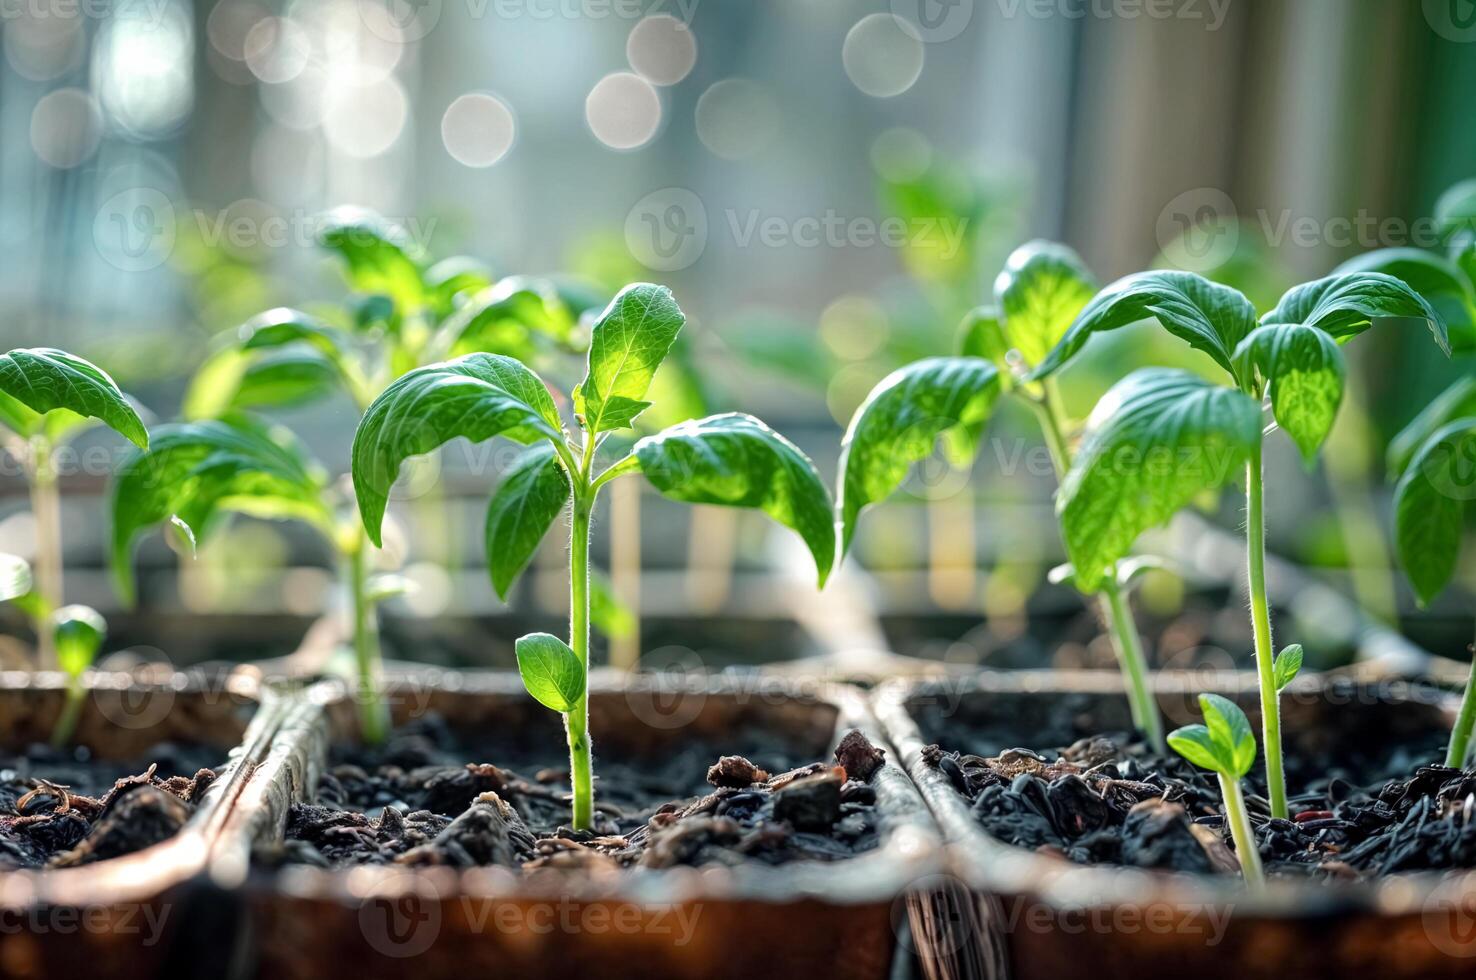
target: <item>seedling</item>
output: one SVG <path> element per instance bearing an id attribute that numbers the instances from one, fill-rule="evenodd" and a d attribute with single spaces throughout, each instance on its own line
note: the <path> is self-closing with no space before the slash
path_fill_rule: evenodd
<path id="1" fill-rule="evenodd" d="M 1233 387 L 1221 386 L 1184 370 L 1149 368 L 1129 374 L 1105 395 L 1089 418 L 1083 443 L 1058 495 L 1057 508 L 1078 585 L 1098 589 L 1145 529 L 1164 523 L 1202 492 L 1219 490 L 1238 468 L 1245 468 L 1249 592 L 1260 688 L 1268 793 L 1274 817 L 1287 816 L 1269 602 L 1266 588 L 1262 400 L 1268 396 L 1275 423 L 1291 437 L 1309 466 L 1314 465 L 1342 401 L 1346 367 L 1340 345 L 1385 318 L 1426 321 L 1442 351 L 1451 351 L 1443 318 L 1401 280 L 1375 272 L 1333 276 L 1294 287 L 1259 321 L 1250 302 L 1237 291 L 1186 272 L 1160 271 L 1131 275 L 1107 287 L 1090 302 L 1029 378 L 1044 382 L 1072 360 L 1092 336 L 1150 318 L 1209 357 L 1227 373 Z"/>
<path id="2" fill-rule="evenodd" d="M 71 741 L 86 697 L 84 675 L 95 659 L 106 637 L 107 627 L 101 615 L 92 608 L 81 605 L 69 605 L 55 611 L 49 619 L 59 666 L 66 678 L 66 690 L 64 708 L 53 729 L 50 741 L 54 747 L 63 747 Z"/>
<path id="3" fill-rule="evenodd" d="M 64 603 L 61 511 L 56 466 L 56 450 L 93 425 L 103 423 L 141 448 L 147 448 L 149 436 L 135 409 L 108 374 L 80 357 L 52 348 L 16 349 L 0 357 L 0 425 L 7 431 L 6 448 L 22 462 L 30 489 L 37 544 L 34 560 L 34 591 L 24 599 L 35 628 L 40 666 L 54 666 L 56 653 L 50 626 L 50 615 Z"/>
<path id="4" fill-rule="evenodd" d="M 1264 875 L 1257 845 L 1242 793 L 1241 781 L 1255 763 L 1256 743 L 1247 717 L 1236 704 L 1223 697 L 1212 694 L 1200 694 L 1199 701 L 1205 723 L 1181 727 L 1168 735 L 1168 743 L 1176 752 L 1195 765 L 1217 773 L 1227 823 L 1230 829 L 1244 879 L 1248 887 L 1258 890 L 1264 886 Z"/>
<path id="5" fill-rule="evenodd" d="M 516 655 L 523 682 L 534 699 L 564 716 L 573 786 L 573 824 L 578 830 L 592 827 L 593 787 L 587 701 L 590 631 L 590 537 L 592 512 L 600 489 L 619 477 L 642 472 L 658 492 L 673 500 L 759 509 L 799 534 L 814 558 L 822 586 L 835 558 L 835 534 L 829 494 L 807 456 L 755 417 L 732 412 L 678 424 L 638 441 L 630 453 L 600 471 L 597 451 L 610 434 L 629 427 L 649 405 L 645 395 L 686 319 L 667 288 L 638 283 L 620 291 L 592 328 L 585 379 L 571 393 L 578 438 L 568 430 L 546 385 L 531 369 L 512 357 L 478 353 L 408 372 L 375 400 L 359 424 L 353 447 L 351 473 L 366 534 L 378 544 L 389 493 L 405 461 L 461 436 L 477 443 L 500 435 L 529 447 L 507 473 L 489 502 L 486 529 L 489 570 L 495 591 L 504 597 L 559 514 L 571 509 L 569 642 L 548 634 L 533 634 L 517 640 Z"/>
<path id="6" fill-rule="evenodd" d="M 1096 290 L 1095 280 L 1075 253 L 1063 245 L 1034 241 L 1013 252 L 995 283 L 996 308 L 980 308 L 966 318 L 960 342 L 961 356 L 928 358 L 896 371 L 878 384 L 855 414 L 846 433 L 840 466 L 838 511 L 842 532 L 842 556 L 850 547 L 861 512 L 888 497 L 901 485 L 913 463 L 931 455 L 940 436 L 946 439 L 955 461 L 973 461 L 998 394 L 1003 390 L 1027 405 L 1037 417 L 1060 479 L 1072 464 L 1066 420 L 1054 377 L 1035 384 L 1022 379 L 1061 338 Z M 1160 751 L 1164 746 L 1162 724 L 1148 685 L 1146 661 L 1126 594 L 1131 571 L 1125 568 L 1099 579 L 1090 591 L 1096 594 L 1123 673 L 1135 725 Z"/>
<path id="7" fill-rule="evenodd" d="M 1390 469 L 1398 479 L 1395 491 L 1396 543 L 1399 559 L 1422 607 L 1428 605 L 1447 587 L 1456 572 L 1466 516 L 1476 507 L 1476 377 L 1466 376 L 1441 395 L 1390 444 Z M 1465 767 L 1473 728 L 1476 723 L 1476 667 L 1467 679 L 1461 707 L 1449 741 L 1445 765 L 1452 767 Z"/>

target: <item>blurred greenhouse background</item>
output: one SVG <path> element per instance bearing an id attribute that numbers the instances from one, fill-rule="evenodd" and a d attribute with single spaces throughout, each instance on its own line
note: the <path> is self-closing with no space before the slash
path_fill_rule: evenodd
<path id="1" fill-rule="evenodd" d="M 833 475 L 843 426 L 870 387 L 902 362 L 950 350 L 962 315 L 991 298 L 993 277 L 1014 245 L 1042 236 L 1076 247 L 1103 282 L 1154 265 L 1178 265 L 1234 284 L 1268 309 L 1286 288 L 1373 247 L 1436 247 L 1430 215 L 1441 190 L 1476 173 L 1469 95 L 1476 86 L 1476 8 L 1467 0 L 209 0 L 5 0 L 0 5 L 0 234 L 6 346 L 61 346 L 101 363 L 162 422 L 184 413 L 188 379 L 221 338 L 263 308 L 340 301 L 339 268 L 312 243 L 323 211 L 353 204 L 397 221 L 431 259 L 470 254 L 500 274 L 549 274 L 595 298 L 638 278 L 670 284 L 689 315 L 689 370 L 664 379 L 707 410 L 741 407 L 769 419 Z M 1053 482 L 1024 419 L 1005 419 L 967 482 L 940 463 L 907 485 L 914 506 L 879 510 L 829 599 L 798 601 L 789 543 L 756 518 L 616 496 L 612 505 L 644 514 L 637 537 L 597 545 L 616 578 L 607 630 L 639 652 L 743 663 L 788 659 L 854 642 L 969 663 L 1111 664 L 1111 655 L 1078 595 L 1046 580 L 1062 553 L 1050 515 Z M 1439 655 L 1463 655 L 1476 569 L 1430 615 L 1418 617 L 1390 562 L 1385 444 L 1433 394 L 1474 365 L 1396 330 L 1351 347 L 1350 395 L 1323 464 L 1308 473 L 1287 443 L 1272 450 L 1271 544 L 1300 580 L 1333 585 L 1283 596 L 1320 666 L 1350 659 L 1358 642 L 1342 594 Z M 70 598 L 108 610 L 117 642 L 163 647 L 176 661 L 286 654 L 333 599 L 329 557 L 291 527 L 241 519 L 191 561 L 150 540 L 137 615 L 121 612 L 104 565 L 106 479 L 123 452 L 116 437 L 91 433 L 64 476 Z M 454 447 L 402 489 L 400 540 L 389 549 L 418 589 L 390 609 L 385 628 L 391 655 L 451 663 L 511 663 L 511 638 L 565 608 L 557 540 L 545 546 L 553 562 L 505 607 L 494 599 L 481 559 L 482 508 L 504 456 Z M 1249 638 L 1210 527 L 1236 528 L 1234 493 L 1156 539 L 1177 569 L 1151 573 L 1141 590 L 1159 664 L 1249 659 Z M 354 406 L 335 398 L 279 412 L 332 468 L 346 469 Z M 34 547 L 24 483 L 12 464 L 0 485 L 0 550 L 26 554 Z M 1181 345 L 1132 329 L 1112 341 L 1120 363 L 1198 363 Z M 1115 374 L 1079 380 L 1069 410 L 1082 418 Z M 877 614 L 868 623 L 845 623 L 847 605 Z M 239 616 L 262 613 L 267 626 L 243 630 Z"/>

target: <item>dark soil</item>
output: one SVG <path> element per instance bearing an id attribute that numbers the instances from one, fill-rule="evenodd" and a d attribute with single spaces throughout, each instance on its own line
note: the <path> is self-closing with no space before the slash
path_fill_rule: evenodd
<path id="1" fill-rule="evenodd" d="M 316 803 L 293 805 L 283 847 L 257 856 L 262 864 L 306 863 L 326 868 L 383 863 L 611 870 L 620 868 L 845 859 L 878 845 L 874 792 L 868 783 L 883 755 L 856 732 L 847 736 L 830 761 L 802 764 L 777 738 L 758 730 L 723 748 L 683 742 L 658 759 L 596 758 L 596 831 L 570 830 L 569 779 L 562 744 L 533 747 L 510 740 L 481 738 L 463 742 L 436 716 L 430 714 L 398 730 L 381 750 L 338 748 L 319 784 Z"/>
<path id="2" fill-rule="evenodd" d="M 93 759 L 85 748 L 59 750 L 35 744 L 22 755 L 0 756 L 0 869 L 74 866 L 132 853 L 167 839 L 180 829 L 216 776 L 218 750 L 161 745 L 149 757 L 151 762 L 130 764 Z"/>
<path id="3" fill-rule="evenodd" d="M 1043 735 L 1027 748 L 1009 747 L 1021 729 L 1003 726 L 947 726 L 929 735 L 963 751 L 948 751 L 936 744 L 925 748 L 924 761 L 944 773 L 968 801 L 979 823 L 995 838 L 1083 864 L 1112 864 L 1188 872 L 1238 874 L 1239 868 L 1214 777 L 1172 753 L 1168 758 L 1151 752 L 1137 735 L 1119 730 L 1079 738 L 1082 718 L 1066 719 L 1075 709 L 1063 703 L 1059 725 L 1043 724 Z M 1476 867 L 1476 771 L 1443 768 L 1445 736 L 1437 731 L 1380 735 L 1379 721 L 1366 718 L 1364 736 L 1333 739 L 1315 753 L 1299 753 L 1294 735 L 1287 734 L 1286 762 L 1291 820 L 1271 819 L 1264 793 L 1262 755 L 1246 780 L 1247 804 L 1267 874 L 1327 880 L 1365 879 L 1395 872 Z"/>

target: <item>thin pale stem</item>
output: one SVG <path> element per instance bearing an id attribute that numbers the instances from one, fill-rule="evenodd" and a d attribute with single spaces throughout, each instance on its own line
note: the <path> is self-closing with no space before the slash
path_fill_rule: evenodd
<path id="1" fill-rule="evenodd" d="M 1476 723 L 1476 645 L 1473 645 L 1473 660 L 1457 719 L 1453 728 L 1448 747 L 1445 765 L 1452 768 L 1464 768 L 1468 753 L 1473 727 Z"/>
<path id="2" fill-rule="evenodd" d="M 588 678 L 590 633 L 589 620 L 589 549 L 593 495 L 588 488 L 588 474 L 583 472 L 575 474 L 576 485 L 571 529 L 570 564 L 570 645 Z M 593 829 L 593 790 L 591 742 L 588 731 L 588 696 L 587 687 L 573 708 L 564 715 L 570 755 L 570 767 L 573 795 L 573 825 L 576 830 Z"/>
<path id="3" fill-rule="evenodd" d="M 40 602 L 36 604 L 33 623 L 37 642 L 38 668 L 53 669 L 57 664 L 54 640 L 50 622 L 50 613 L 61 607 L 64 601 L 64 589 L 60 494 L 53 458 L 53 447 L 47 438 L 37 435 L 30 440 L 31 501 L 36 530 L 36 543 L 34 567 L 34 587 Z"/>
<path id="4" fill-rule="evenodd" d="M 388 736 L 390 724 L 387 708 L 380 691 L 380 655 L 376 611 L 369 597 L 369 576 L 372 545 L 362 527 L 362 521 L 360 525 L 356 542 L 348 558 L 352 609 L 352 635 L 358 676 L 361 735 L 365 743 L 372 745 L 382 744 Z"/>
<path id="5" fill-rule="evenodd" d="M 1265 523 L 1262 449 L 1259 442 L 1252 450 L 1247 467 L 1247 509 L 1248 578 L 1257 670 L 1259 682 L 1267 786 L 1272 816 L 1285 819 L 1288 812 L 1282 757 L 1278 692 L 1275 683 L 1273 641 L 1265 573 Z"/>
<path id="6" fill-rule="evenodd" d="M 1264 887 L 1265 882 L 1262 864 L 1253 830 L 1250 823 L 1239 780 L 1227 778 L 1224 774 L 1219 774 L 1218 779 L 1224 805 L 1226 820 L 1229 826 L 1246 885 L 1254 891 Z"/>
<path id="7" fill-rule="evenodd" d="M 83 677 L 79 675 L 68 679 L 66 690 L 66 698 L 62 712 L 57 721 L 50 737 L 50 744 L 56 748 L 62 748 L 70 743 L 75 732 L 86 697 L 86 690 Z"/>

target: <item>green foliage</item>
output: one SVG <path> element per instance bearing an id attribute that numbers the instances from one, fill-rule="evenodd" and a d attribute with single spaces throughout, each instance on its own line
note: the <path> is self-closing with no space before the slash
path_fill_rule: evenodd
<path id="1" fill-rule="evenodd" d="M 1421 604 L 1428 605 L 1449 584 L 1457 566 L 1465 513 L 1476 498 L 1476 417 L 1457 419 L 1432 434 L 1415 453 L 1395 488 L 1396 543 L 1398 556 Z"/>
<path id="2" fill-rule="evenodd" d="M 107 629 L 106 622 L 96 610 L 83 605 L 69 605 L 55 611 L 51 617 L 58 666 L 69 678 L 79 678 L 95 659 L 106 637 Z"/>
<path id="3" fill-rule="evenodd" d="M 1467 271 L 1454 261 L 1438 254 L 1413 248 L 1387 248 L 1372 251 L 1349 260 L 1333 270 L 1335 275 L 1363 272 L 1384 273 L 1402 281 L 1426 300 L 1448 327 L 1452 349 L 1469 351 L 1476 348 L 1476 290 Z"/>
<path id="4" fill-rule="evenodd" d="M 1275 689 L 1279 692 L 1285 689 L 1299 673 L 1303 664 L 1304 656 L 1304 650 L 1301 644 L 1291 644 L 1286 647 L 1278 654 L 1273 663 L 1273 675 Z"/>
<path id="5" fill-rule="evenodd" d="M 1400 280 L 1382 273 L 1365 272 L 1330 276 L 1294 287 L 1286 293 L 1276 307 L 1263 318 L 1265 324 L 1298 323 L 1323 330 L 1339 340 L 1344 340 L 1365 331 L 1377 320 L 1397 319 L 1424 320 L 1440 348 L 1448 355 L 1451 351 L 1447 329 L 1441 317 L 1421 296 Z"/>
<path id="6" fill-rule="evenodd" d="M 575 408 L 586 431 L 592 434 L 628 427 L 650 404 L 643 400 L 658 368 L 674 342 L 686 319 L 668 288 L 641 283 L 621 290 L 592 329 L 587 375 L 573 393 Z"/>
<path id="7" fill-rule="evenodd" d="M 505 600 L 510 587 L 531 560 L 545 534 L 571 498 L 572 490 L 568 476 L 553 447 L 544 443 L 522 453 L 491 498 L 486 517 L 485 538 L 489 568 L 494 588 L 499 597 Z"/>
<path id="8" fill-rule="evenodd" d="M 54 443 L 71 434 L 87 419 L 93 419 L 108 426 L 142 449 L 149 444 L 148 432 L 135 410 L 110 376 L 91 362 L 54 348 L 15 349 L 0 357 L 0 421 L 22 437 L 45 436 Z"/>
<path id="9" fill-rule="evenodd" d="M 1476 417 L 1476 373 L 1460 378 L 1434 400 L 1391 441 L 1387 453 L 1388 470 L 1392 477 L 1402 476 L 1417 451 L 1436 432 L 1457 419 Z"/>
<path id="10" fill-rule="evenodd" d="M 1259 326 L 1244 339 L 1235 352 L 1234 363 L 1237 376 L 1267 384 L 1275 418 L 1297 445 L 1307 463 L 1311 465 L 1331 430 L 1343 397 L 1346 375 L 1345 359 L 1335 340 L 1322 330 L 1304 324 L 1286 323 Z"/>
<path id="11" fill-rule="evenodd" d="M 1030 366 L 1038 364 L 1056 345 L 1096 292 L 1096 280 L 1074 251 L 1063 245 L 1045 241 L 1031 241 L 1012 252 L 994 284 L 995 302 L 1003 314 L 1006 338 Z"/>
<path id="12" fill-rule="evenodd" d="M 1246 715 L 1234 702 L 1215 694 L 1200 694 L 1199 701 L 1205 724 L 1186 725 L 1167 736 L 1170 747 L 1195 765 L 1216 772 L 1234 781 L 1246 776 L 1254 763 L 1256 752 L 1256 742 Z"/>
<path id="13" fill-rule="evenodd" d="M 419 312 L 426 304 L 429 297 L 421 272 L 422 254 L 403 228 L 363 209 L 343 208 L 328 214 L 320 237 L 320 243 L 343 258 L 350 286 L 358 293 L 388 296 L 401 316 Z"/>
<path id="14" fill-rule="evenodd" d="M 546 633 L 536 633 L 523 636 L 516 641 L 515 650 L 520 675 L 528 692 L 544 706 L 561 713 L 569 713 L 579 706 L 585 692 L 585 669 L 579 658 L 570 647 L 558 638 Z"/>

